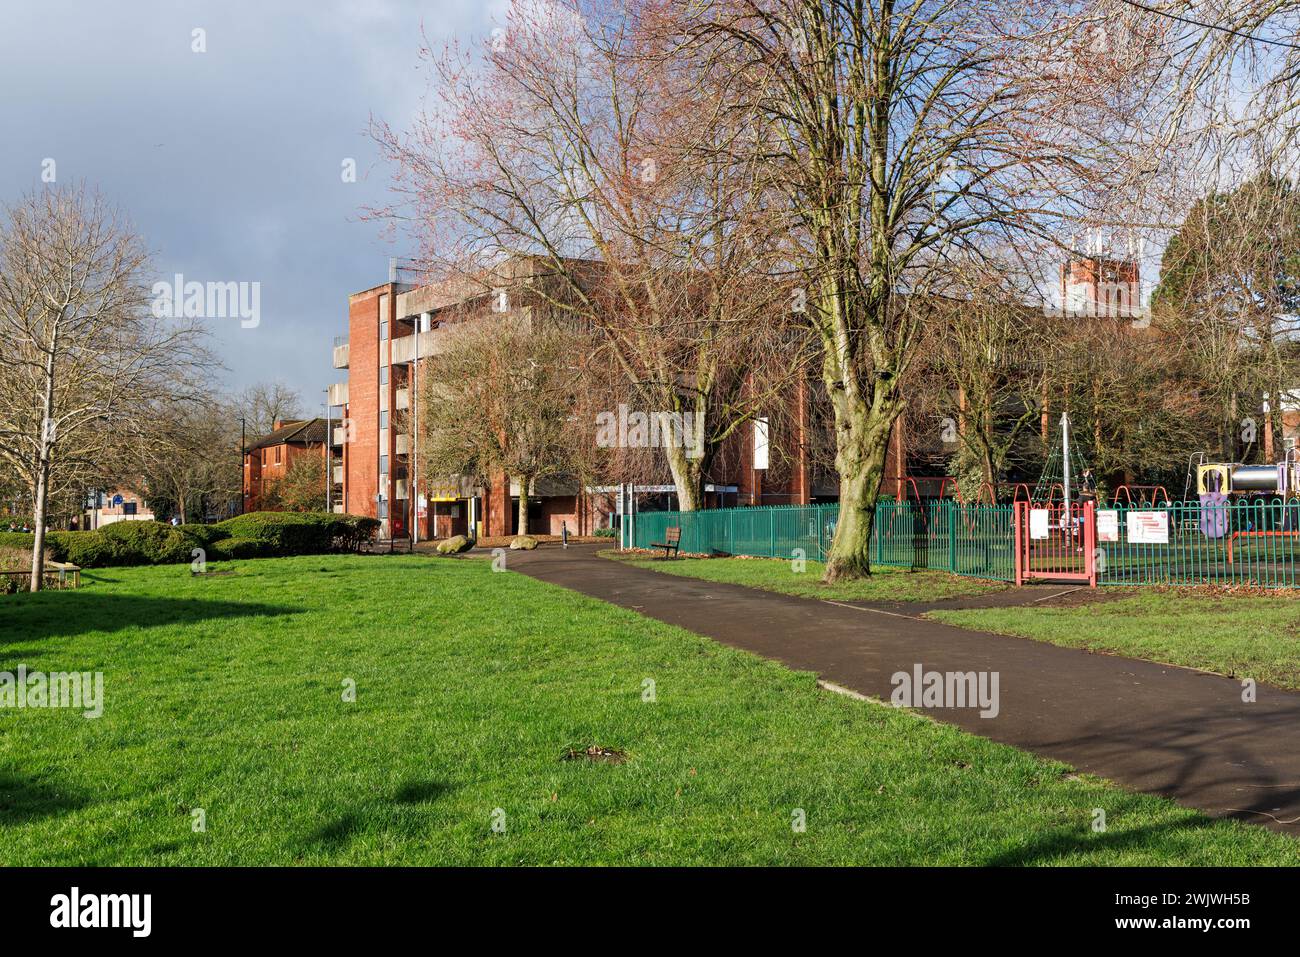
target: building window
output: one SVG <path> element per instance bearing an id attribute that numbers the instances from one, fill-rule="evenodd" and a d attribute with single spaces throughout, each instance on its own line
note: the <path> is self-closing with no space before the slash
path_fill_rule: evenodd
<path id="1" fill-rule="evenodd" d="M 379 325 L 379 340 L 382 342 L 388 339 L 388 321 L 381 321 Z"/>
<path id="2" fill-rule="evenodd" d="M 379 380 L 381 385 L 387 385 L 389 382 L 389 368 L 386 364 L 380 367 L 379 374 Z"/>
<path id="3" fill-rule="evenodd" d="M 377 507 L 377 517 L 380 519 L 384 519 L 388 518 L 388 501 L 382 498 L 378 500 Z"/>
<path id="4" fill-rule="evenodd" d="M 379 471 L 381 474 L 381 488 L 383 484 L 383 479 L 385 479 L 389 469 L 389 457 L 385 454 L 381 454 L 379 457 Z"/>
<path id="5" fill-rule="evenodd" d="M 281 447 L 277 446 L 275 449 L 275 463 L 280 465 L 281 461 Z"/>
<path id="6" fill-rule="evenodd" d="M 389 411 L 381 411 L 379 414 L 379 429 L 387 429 L 389 426 Z"/>

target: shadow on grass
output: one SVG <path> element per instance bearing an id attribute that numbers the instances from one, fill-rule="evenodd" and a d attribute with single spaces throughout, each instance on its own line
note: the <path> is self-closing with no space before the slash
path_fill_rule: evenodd
<path id="1" fill-rule="evenodd" d="M 392 806 L 376 805 L 346 811 L 334 820 L 318 828 L 303 842 L 306 850 L 340 851 L 357 836 L 368 831 L 392 833 L 408 839 L 423 833 L 423 826 L 418 818 L 396 810 L 432 804 L 453 790 L 454 786 L 444 782 L 428 780 L 412 780 L 400 785 L 390 800 Z"/>
<path id="2" fill-rule="evenodd" d="M 1058 828 L 1035 836 L 1033 840 L 1020 847 L 1009 849 L 980 862 L 981 866 L 1025 866 L 1063 863 L 1089 865 L 1093 855 L 1131 850 L 1150 852 L 1157 859 L 1172 859 L 1178 856 L 1178 852 L 1161 847 L 1164 838 L 1186 834 L 1190 835 L 1214 826 L 1215 821 L 1202 817 L 1189 817 L 1136 828 L 1096 833 L 1085 827 Z"/>
<path id="3" fill-rule="evenodd" d="M 79 809 L 87 805 L 88 799 L 79 794 L 26 779 L 9 772 L 0 772 L 0 825 L 10 826 Z"/>
<path id="4" fill-rule="evenodd" d="M 298 613 L 297 608 L 264 604 L 187 598 L 169 598 L 97 594 L 91 591 L 49 591 L 30 595 L 9 596 L 0 603 L 0 650 L 10 655 L 13 650 L 5 647 L 7 642 L 38 641 L 54 637 L 75 635 L 90 631 L 114 631 L 131 627 L 149 627 L 225 619 L 276 616 Z"/>
<path id="5" fill-rule="evenodd" d="M 417 781 L 408 781 L 401 785 L 394 796 L 395 803 L 412 805 L 416 804 L 431 803 L 453 790 L 452 786 L 440 781 Z"/>

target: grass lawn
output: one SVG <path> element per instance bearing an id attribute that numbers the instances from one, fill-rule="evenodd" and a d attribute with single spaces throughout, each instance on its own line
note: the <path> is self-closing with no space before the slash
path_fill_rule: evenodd
<path id="1" fill-rule="evenodd" d="M 611 549 L 600 553 L 605 557 L 660 572 L 718 582 L 742 585 L 801 597 L 822 599 L 911 602 L 970 596 L 1006 589 L 1007 585 L 1000 582 L 964 577 L 933 570 L 912 570 L 891 566 L 875 566 L 869 579 L 824 584 L 820 581 L 825 568 L 822 562 L 807 561 L 804 572 L 795 572 L 791 561 L 783 559 L 737 558 L 686 558 L 662 560 L 639 553 L 624 554 Z"/>
<path id="2" fill-rule="evenodd" d="M 820 691 L 811 677 L 625 611 L 476 561 L 407 556 L 349 556 L 222 563 L 229 577 L 190 577 L 187 565 L 87 572 L 82 590 L 0 598 L 0 669 L 103 670 L 106 704 L 98 720 L 67 710 L 0 710 L 0 864 L 1162 864 L 1300 863 L 1300 846 L 1290 838 L 1235 821 L 1213 821 L 1165 800 L 1133 793 L 905 712 Z M 560 759 L 593 745 L 627 752 L 625 764 Z M 1092 832 L 1093 807 L 1106 809 L 1108 831 Z M 205 810 L 206 832 L 192 830 L 192 810 Z M 806 832 L 791 829 L 795 808 L 806 812 Z M 356 702 L 343 701 L 344 679 L 356 681 Z M 643 701 L 646 678 L 654 680 L 654 702 Z"/>
<path id="3" fill-rule="evenodd" d="M 1112 653 L 1206 670 L 1235 677 L 1249 677 L 1283 688 L 1300 690 L 1300 598 L 1277 595 L 1211 595 L 1193 592 L 1153 591 L 1131 590 L 1124 598 L 1066 607 L 1029 607 L 932 612 L 928 616 L 972 629 L 1029 637 L 1059 645 Z"/>

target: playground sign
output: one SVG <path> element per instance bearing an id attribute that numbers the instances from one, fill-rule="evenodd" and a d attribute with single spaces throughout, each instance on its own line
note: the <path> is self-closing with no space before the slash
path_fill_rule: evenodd
<path id="1" fill-rule="evenodd" d="M 1030 539 L 1045 539 L 1049 538 L 1050 514 L 1049 509 L 1030 509 L 1029 514 Z"/>
<path id="2" fill-rule="evenodd" d="M 1168 544 L 1168 513 L 1164 511 L 1130 511 L 1127 515 L 1127 537 L 1130 544 Z"/>
<path id="3" fill-rule="evenodd" d="M 1096 514 L 1097 540 L 1101 542 L 1119 542 L 1118 519 L 1118 512 L 1114 510 L 1099 510 Z"/>

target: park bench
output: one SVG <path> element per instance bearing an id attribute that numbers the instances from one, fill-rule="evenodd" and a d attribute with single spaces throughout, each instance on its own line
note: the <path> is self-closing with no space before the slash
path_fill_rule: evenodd
<path id="1" fill-rule="evenodd" d="M 665 541 L 660 543 L 651 543 L 650 548 L 664 548 L 664 553 L 663 558 L 668 558 L 670 550 L 675 556 L 678 552 L 681 534 L 681 527 L 667 527 L 665 535 Z"/>
<path id="2" fill-rule="evenodd" d="M 74 588 L 79 587 L 81 568 L 75 564 L 64 562 L 48 561 L 44 564 L 46 573 L 52 572 L 57 573 L 60 587 L 66 587 L 68 575 L 72 575 Z"/>
<path id="3" fill-rule="evenodd" d="M 1229 538 L 1226 551 L 1228 565 L 1233 565 L 1233 548 L 1234 540 L 1239 537 L 1272 537 L 1276 536 L 1287 537 L 1295 537 L 1300 536 L 1300 531 L 1292 530 L 1256 530 L 1252 531 L 1235 531 Z"/>
<path id="4" fill-rule="evenodd" d="M 47 561 L 43 567 L 42 579 L 47 580 L 56 575 L 59 587 L 66 587 L 69 573 L 72 577 L 72 587 L 79 587 L 81 567 L 70 563 Z M 24 583 L 30 576 L 30 570 L 7 570 L 0 571 L 0 575 Z"/>

